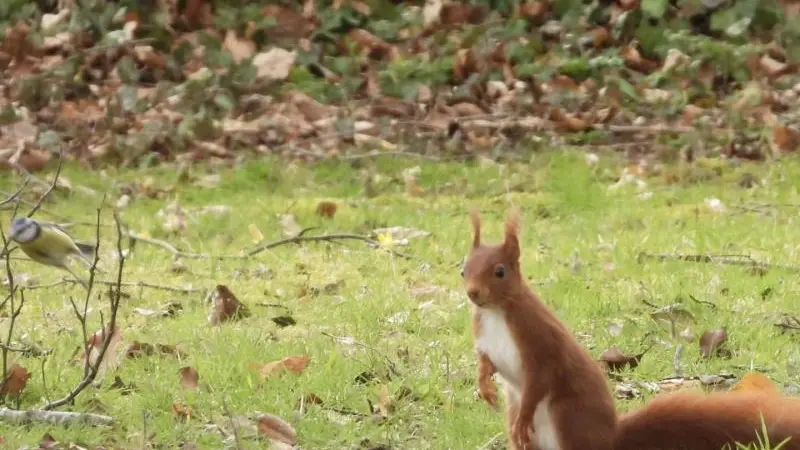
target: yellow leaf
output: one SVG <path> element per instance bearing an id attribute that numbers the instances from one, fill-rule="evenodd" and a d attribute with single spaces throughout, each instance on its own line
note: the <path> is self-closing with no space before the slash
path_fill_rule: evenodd
<path id="1" fill-rule="evenodd" d="M 248 226 L 248 230 L 253 239 L 255 243 L 259 243 L 260 242 L 264 239 L 263 235 L 255 224 L 251 224 Z"/>
<path id="2" fill-rule="evenodd" d="M 377 235 L 377 240 L 381 248 L 389 249 L 394 246 L 393 239 L 391 233 L 382 233 Z"/>

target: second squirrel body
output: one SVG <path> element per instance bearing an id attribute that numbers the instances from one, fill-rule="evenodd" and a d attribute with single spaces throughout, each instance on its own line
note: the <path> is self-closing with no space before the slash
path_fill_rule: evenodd
<path id="1" fill-rule="evenodd" d="M 462 273 L 467 294 L 472 304 L 472 325 L 478 364 L 478 387 L 481 397 L 492 406 L 497 406 L 497 396 L 492 377 L 497 372 L 505 385 L 507 433 L 511 450 L 720 450 L 724 447 L 736 448 L 735 443 L 755 444 L 766 439 L 759 434 L 766 428 L 769 442 L 774 446 L 788 439 L 780 449 L 785 450 L 800 450 L 800 399 L 791 399 L 772 392 L 738 392 L 707 395 L 685 392 L 658 396 L 640 408 L 617 418 L 612 396 L 600 366 L 574 338 L 567 328 L 555 315 L 526 285 L 519 265 L 518 217 L 516 211 L 506 220 L 504 241 L 497 245 L 483 245 L 480 239 L 480 222 L 476 211 L 471 214 L 474 236 L 471 249 Z"/>

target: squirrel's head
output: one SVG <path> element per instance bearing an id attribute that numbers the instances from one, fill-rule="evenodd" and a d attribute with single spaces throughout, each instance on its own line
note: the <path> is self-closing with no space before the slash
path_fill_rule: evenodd
<path id="1" fill-rule="evenodd" d="M 463 268 L 462 273 L 465 289 L 470 300 L 478 306 L 493 306 L 502 308 L 505 304 L 513 302 L 522 283 L 519 260 L 520 254 L 519 237 L 519 212 L 517 208 L 513 208 L 507 216 L 505 224 L 505 235 L 502 243 L 491 245 L 481 243 L 480 220 L 477 210 L 471 210 L 470 215 L 473 231 L 473 237 L 472 246 Z"/>

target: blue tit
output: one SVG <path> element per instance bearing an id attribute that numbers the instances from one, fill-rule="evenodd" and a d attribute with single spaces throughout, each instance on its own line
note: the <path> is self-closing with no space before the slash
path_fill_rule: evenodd
<path id="1" fill-rule="evenodd" d="M 9 237 L 16 242 L 24 253 L 33 260 L 42 264 L 58 267 L 64 269 L 72 275 L 88 289 L 87 284 L 73 273 L 67 266 L 67 259 L 71 256 L 78 256 L 85 263 L 91 266 L 94 262 L 88 258 L 94 257 L 95 248 L 90 245 L 75 242 L 71 236 L 65 230 L 55 223 L 37 221 L 27 217 L 18 217 L 12 220 Z"/>

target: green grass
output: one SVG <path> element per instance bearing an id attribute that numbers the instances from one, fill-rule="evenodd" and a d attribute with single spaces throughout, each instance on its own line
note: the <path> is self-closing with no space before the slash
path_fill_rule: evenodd
<path id="1" fill-rule="evenodd" d="M 655 342 L 637 369 L 624 374 L 631 380 L 654 381 L 674 373 L 668 328 L 650 319 L 645 301 L 660 305 L 679 303 L 696 317 L 695 332 L 727 326 L 732 359 L 701 359 L 697 341 L 687 344 L 682 363 L 687 376 L 730 372 L 738 376 L 756 366 L 781 386 L 800 383 L 800 335 L 782 334 L 773 324 L 780 314 L 800 311 L 796 274 L 775 268 L 760 276 L 740 267 L 684 262 L 636 262 L 639 252 L 749 254 L 765 262 L 800 265 L 798 207 L 784 206 L 763 209 L 768 215 L 734 208 L 741 203 L 799 203 L 800 163 L 791 159 L 760 166 L 722 167 L 722 174 L 700 185 L 668 186 L 651 180 L 652 197 L 642 200 L 634 187 L 609 192 L 620 165 L 604 155 L 600 167 L 590 168 L 580 154 L 551 152 L 500 168 L 459 163 L 423 164 L 419 182 L 428 194 L 418 199 L 406 196 L 400 171 L 417 163 L 393 159 L 363 163 L 384 178 L 375 197 L 364 197 L 359 170 L 343 164 L 287 167 L 269 159 L 222 171 L 220 186 L 206 189 L 179 183 L 174 169 L 98 174 L 67 167 L 64 174 L 73 184 L 91 187 L 99 194 L 94 198 L 76 190 L 45 205 L 45 209 L 79 222 L 91 222 L 104 191 L 115 203 L 120 183 L 137 183 L 152 175 L 157 188 L 175 185 L 175 193 L 164 199 L 137 198 L 121 214 L 130 228 L 192 251 L 229 255 L 254 244 L 247 225 L 256 224 L 268 240 L 280 239 L 279 213 L 291 212 L 302 227 L 320 226 L 311 232 L 359 232 L 382 226 L 407 226 L 433 232 L 398 250 L 417 258 L 409 261 L 355 242 L 285 245 L 247 260 L 183 260 L 188 270 L 180 275 L 170 272 L 173 257 L 163 249 L 138 243 L 126 264 L 125 280 L 212 289 L 216 283 L 226 284 L 254 313 L 250 318 L 210 328 L 206 319 L 210 307 L 201 294 L 184 295 L 150 289 L 128 288 L 118 316 L 124 340 L 180 345 L 187 359 L 154 356 L 123 360 L 114 373 L 104 374 L 102 387 L 86 389 L 71 409 L 85 412 L 100 405 L 117 421 L 114 428 L 0 425 L 6 448 L 36 444 L 46 432 L 63 441 L 139 449 L 144 430 L 154 445 L 176 449 L 181 442 L 194 442 L 202 448 L 223 448 L 222 436 L 208 423 L 228 427 L 224 404 L 234 416 L 266 411 L 287 419 L 296 429 L 303 449 L 357 448 L 364 439 L 402 449 L 475 449 L 503 430 L 503 418 L 475 399 L 474 363 L 467 305 L 458 268 L 471 240 L 466 212 L 473 203 L 481 207 L 486 239 L 500 239 L 504 214 L 512 203 L 522 206 L 522 263 L 535 288 L 595 356 L 614 345 L 632 354 Z M 26 291 L 26 304 L 15 329 L 14 340 L 53 349 L 47 360 L 16 358 L 33 374 L 20 400 L 22 408 L 37 408 L 46 396 L 61 397 L 81 378 L 82 366 L 70 362 L 80 344 L 80 331 L 67 297 L 83 297 L 79 285 Z M 185 209 L 220 204 L 231 207 L 231 214 L 187 220 L 187 230 L 173 237 L 162 232 L 156 212 L 176 197 Z M 259 387 L 258 375 L 247 363 L 272 361 L 290 355 L 308 355 L 312 361 L 303 373 L 273 377 Z M 381 423 L 336 414 L 333 409 L 348 409 L 370 416 L 368 401 L 376 405 L 383 385 L 396 397 L 389 419 Z M 22 259 L 11 259 L 16 275 L 33 274 L 41 284 L 57 281 L 64 274 Z M 112 218 L 104 209 L 101 252 L 107 278 L 114 272 Z M 175 318 L 142 317 L 133 308 L 156 308 L 168 302 L 181 302 L 184 311 Z M 202 389 L 193 393 L 179 386 L 178 368 L 189 365 L 198 370 Z M 315 216 L 316 203 L 325 198 L 340 202 L 332 221 Z M 90 332 L 99 329 L 99 310 L 107 314 L 106 296 L 91 299 Z M 747 170 L 765 181 L 764 187 L 743 190 L 735 182 Z M 171 409 L 175 401 L 191 406 L 195 414 L 189 422 L 176 421 Z M 325 403 L 296 414 L 299 398 L 314 392 Z M 109 387 L 115 374 L 137 388 L 127 396 Z M 309 288 L 344 280 L 338 292 L 309 295 Z M 710 211 L 702 202 L 708 197 L 717 197 L 729 208 L 723 214 Z M 298 324 L 281 329 L 270 318 L 290 314 Z M 87 224 L 72 230 L 82 240 L 92 241 L 93 228 Z M 364 371 L 378 374 L 375 383 L 365 385 L 354 381 Z M 424 285 L 442 289 L 422 298 L 411 293 Z M 243 439 L 243 448 L 264 448 L 264 442 Z M 386 379 L 388 359 L 400 373 Z M 611 322 L 623 325 L 620 336 L 610 333 Z M 356 344 L 338 342 L 327 335 L 353 338 Z M 264 264 L 273 275 L 260 277 L 255 271 Z M 10 191 L 19 180 L 6 177 L 5 189 Z M 6 336 L 9 319 L 2 319 L 0 336 Z M 621 411 L 640 401 L 619 401 Z M 11 213 L 6 209 L 1 218 L 6 227 Z M 689 297 L 716 304 L 716 310 Z M 266 307 L 258 303 L 279 304 L 286 308 Z M 582 264 L 574 271 L 573 257 Z"/>

